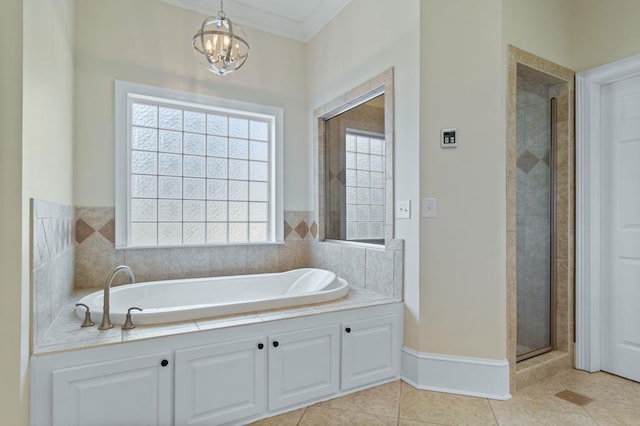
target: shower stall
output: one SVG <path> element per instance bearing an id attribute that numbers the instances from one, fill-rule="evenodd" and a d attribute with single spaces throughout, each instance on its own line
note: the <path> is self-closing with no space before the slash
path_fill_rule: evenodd
<path id="1" fill-rule="evenodd" d="M 516 359 L 519 361 L 554 350 L 556 345 L 555 334 L 556 276 L 556 189 L 558 116 L 557 98 L 566 94 L 567 82 L 522 64 L 517 64 L 516 146 L 516 264 L 517 314 L 517 340 Z"/>

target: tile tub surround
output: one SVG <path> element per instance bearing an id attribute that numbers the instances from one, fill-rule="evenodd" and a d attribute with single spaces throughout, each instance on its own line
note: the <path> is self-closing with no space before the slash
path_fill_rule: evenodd
<path id="1" fill-rule="evenodd" d="M 374 246 L 317 242 L 318 228 L 311 211 L 285 211 L 285 243 L 259 246 L 199 247 L 116 250 L 114 243 L 114 208 L 75 208 L 74 226 L 70 236 L 75 242 L 75 249 L 71 250 L 70 274 L 76 291 L 67 306 L 63 304 L 48 312 L 49 323 L 56 320 L 34 347 L 33 354 L 39 354 L 196 331 L 286 318 L 401 301 L 403 293 L 404 240 L 394 239 L 384 248 Z M 332 302 L 257 313 L 245 314 L 153 326 L 140 326 L 128 332 L 123 332 L 118 328 L 98 333 L 96 327 L 80 329 L 81 320 L 73 314 L 75 302 L 85 295 L 102 287 L 105 279 L 120 263 L 131 266 L 139 282 L 155 280 L 276 272 L 305 267 L 323 268 L 334 272 L 348 281 L 352 289 L 346 297 Z M 94 316 L 93 321 L 99 323 L 100 319 Z"/>
<path id="2" fill-rule="evenodd" d="M 136 249 L 115 249 L 113 232 L 114 226 L 114 208 L 76 208 L 75 225 L 75 264 L 74 285 L 76 289 L 98 289 L 117 265 L 126 264 L 132 268 L 138 282 L 158 280 L 275 272 L 306 267 L 327 269 L 346 279 L 353 288 L 362 288 L 378 292 L 387 297 L 402 299 L 403 292 L 404 240 L 394 239 L 384 248 L 372 245 L 317 242 L 318 227 L 311 211 L 285 211 L 285 243 L 277 245 L 262 245 Z M 116 285 L 124 282 L 124 277 L 117 277 Z"/>
<path id="3" fill-rule="evenodd" d="M 73 350 L 165 336 L 251 324 L 364 307 L 398 302 L 399 300 L 383 296 L 379 293 L 363 289 L 354 288 L 343 298 L 329 302 L 279 309 L 200 319 L 191 321 L 151 325 L 139 325 L 131 330 L 122 330 L 119 325 L 109 330 L 99 331 L 97 327 L 101 318 L 92 317 L 96 326 L 84 328 L 80 327 L 82 320 L 75 315 L 75 302 L 93 290 L 87 289 L 79 290 L 75 292 L 72 299 L 61 311 L 47 332 L 40 340 L 38 346 L 34 347 L 33 355 L 39 355 L 56 352 Z M 135 312 L 133 318 L 135 324 Z"/>
<path id="4" fill-rule="evenodd" d="M 35 199 L 31 199 L 31 214 L 32 240 L 31 244 L 32 274 L 32 349 L 36 347 L 43 337 L 61 309 L 68 303 L 72 295 L 73 289 L 74 250 L 73 237 L 74 212 L 72 207 Z"/>
<path id="5" fill-rule="evenodd" d="M 109 207 L 77 207 L 75 214 L 75 243 L 76 251 L 75 262 L 74 285 L 76 289 L 100 287 L 117 265 L 126 264 L 132 268 L 139 282 L 145 281 L 184 278 L 276 272 L 309 266 L 309 255 L 308 244 L 316 237 L 318 228 L 309 211 L 285 211 L 285 244 L 191 247 L 139 249 L 114 249 L 115 210 Z"/>
<path id="6" fill-rule="evenodd" d="M 401 300 L 403 295 L 404 240 L 393 239 L 385 248 L 378 248 L 373 245 L 360 245 L 328 241 L 322 242 L 315 242 L 310 245 L 310 258 L 312 267 L 330 270 L 345 279 L 353 287 L 358 287 L 377 292 L 387 297 L 391 297 Z"/>

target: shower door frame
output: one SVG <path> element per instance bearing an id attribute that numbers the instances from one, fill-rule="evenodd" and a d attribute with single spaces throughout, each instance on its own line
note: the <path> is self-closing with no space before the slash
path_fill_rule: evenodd
<path id="1" fill-rule="evenodd" d="M 550 295 L 549 304 L 549 345 L 525 353 L 520 355 L 516 355 L 516 362 L 522 361 L 553 351 L 556 346 L 556 238 L 556 210 L 557 196 L 556 191 L 557 187 L 556 182 L 556 160 L 557 156 L 556 152 L 557 142 L 557 100 L 554 96 L 549 99 L 550 105 L 550 133 L 549 156 L 550 180 L 550 231 L 549 235 L 550 241 L 549 265 L 550 263 L 549 278 Z M 516 292 L 517 290 L 517 281 L 516 283 Z"/>
<path id="2" fill-rule="evenodd" d="M 506 114 L 507 123 L 506 152 L 506 272 L 507 289 L 506 308 L 507 336 L 505 336 L 510 378 L 510 389 L 513 393 L 519 388 L 573 366 L 574 352 L 574 246 L 574 225 L 575 205 L 574 180 L 575 176 L 574 109 L 574 71 L 511 45 L 507 45 L 507 79 Z M 558 95 L 558 131 L 556 156 L 556 194 L 557 198 L 556 211 L 556 300 L 556 345 L 553 351 L 517 364 L 516 360 L 517 320 L 516 257 L 516 213 L 515 209 L 517 172 L 516 161 L 516 110 L 517 64 L 522 64 L 559 79 L 566 85 L 567 92 Z"/>

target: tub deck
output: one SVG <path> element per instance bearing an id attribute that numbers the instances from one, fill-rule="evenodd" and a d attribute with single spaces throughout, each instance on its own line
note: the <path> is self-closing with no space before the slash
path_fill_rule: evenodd
<path id="1" fill-rule="evenodd" d="M 96 328 L 102 317 L 95 315 L 91 316 L 96 326 L 84 328 L 79 327 L 82 321 L 75 314 L 75 303 L 83 297 L 95 290 L 75 292 L 72 302 L 63 308 L 47 331 L 32 351 L 34 356 L 56 352 L 75 350 L 93 347 L 179 334 L 251 324 L 365 307 L 400 302 L 401 300 L 387 297 L 371 290 L 351 287 L 349 292 L 345 297 L 330 302 L 318 303 L 309 305 L 217 317 L 170 323 L 151 325 L 137 325 L 135 329 L 126 331 L 117 326 L 113 329 L 101 331 Z"/>

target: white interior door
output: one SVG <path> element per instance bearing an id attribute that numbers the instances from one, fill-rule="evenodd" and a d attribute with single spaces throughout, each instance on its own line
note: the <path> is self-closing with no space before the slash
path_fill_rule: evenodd
<path id="1" fill-rule="evenodd" d="M 603 86 L 601 93 L 601 169 L 602 173 L 601 202 L 601 369 L 640 382 L 640 77 L 633 77 Z"/>

